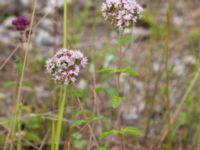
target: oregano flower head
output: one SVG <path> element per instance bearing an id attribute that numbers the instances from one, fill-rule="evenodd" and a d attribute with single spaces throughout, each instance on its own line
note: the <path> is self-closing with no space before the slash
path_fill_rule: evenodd
<path id="1" fill-rule="evenodd" d="M 101 10 L 103 15 L 105 19 L 111 21 L 112 25 L 113 25 L 117 27 L 121 30 L 122 30 L 129 27 L 130 26 L 134 25 L 138 20 L 139 19 L 141 18 L 143 9 L 136 1 L 137 0 L 106 0 L 102 5 L 102 6 Z"/>
<path id="2" fill-rule="evenodd" d="M 30 24 L 30 20 L 29 20 L 23 16 L 20 16 L 16 18 L 17 19 L 12 20 L 12 24 L 16 27 L 16 29 L 20 31 L 24 31 L 29 24 Z"/>
<path id="3" fill-rule="evenodd" d="M 77 50 L 72 50 L 64 49 L 65 48 L 61 49 L 51 58 L 46 62 L 46 69 L 48 73 L 52 75 L 53 79 L 58 82 L 64 84 L 68 85 L 66 84 L 74 83 L 77 79 L 81 68 L 84 68 L 88 61 L 86 57 L 83 54 L 83 53 Z"/>

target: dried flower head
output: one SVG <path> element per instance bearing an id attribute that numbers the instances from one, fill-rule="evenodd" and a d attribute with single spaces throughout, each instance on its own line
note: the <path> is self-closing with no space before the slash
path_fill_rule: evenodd
<path id="1" fill-rule="evenodd" d="M 22 16 L 17 17 L 16 19 L 12 20 L 12 24 L 16 27 L 16 29 L 20 31 L 24 31 L 29 24 L 30 24 L 30 20 L 29 20 L 26 18 Z"/>
<path id="2" fill-rule="evenodd" d="M 141 18 L 143 9 L 136 1 L 137 0 L 107 0 L 102 4 L 102 8 L 101 10 L 105 19 L 108 20 L 110 20 L 112 24 L 116 26 L 121 30 L 135 24 L 138 20 L 139 19 Z"/>
<path id="3" fill-rule="evenodd" d="M 50 59 L 46 62 L 46 69 L 48 73 L 52 75 L 54 80 L 58 82 L 63 84 L 67 84 L 72 83 L 76 81 L 79 74 L 81 68 L 85 67 L 85 66 L 87 63 L 87 58 L 79 51 L 70 50 L 66 49 L 60 49 L 55 55 L 55 56 Z"/>

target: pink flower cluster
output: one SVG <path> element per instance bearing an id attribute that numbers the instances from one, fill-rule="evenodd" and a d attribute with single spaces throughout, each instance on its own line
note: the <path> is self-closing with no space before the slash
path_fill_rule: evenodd
<path id="1" fill-rule="evenodd" d="M 81 68 L 85 67 L 88 61 L 86 57 L 79 51 L 70 50 L 66 49 L 60 49 L 55 55 L 55 56 L 48 60 L 47 59 L 46 65 L 46 69 L 48 73 L 52 75 L 54 80 L 58 82 L 66 85 L 72 83 L 76 81 L 79 74 Z"/>
<path id="2" fill-rule="evenodd" d="M 16 27 L 16 29 L 20 31 L 24 31 L 29 24 L 30 24 L 30 20 L 29 20 L 26 18 L 22 16 L 17 17 L 16 19 L 12 20 L 12 24 Z"/>
<path id="3" fill-rule="evenodd" d="M 112 24 L 116 26 L 121 30 L 130 26 L 134 24 L 141 18 L 143 9 L 136 1 L 137 0 L 107 0 L 102 4 L 102 8 L 101 10 L 105 19 L 108 20 L 110 20 Z"/>

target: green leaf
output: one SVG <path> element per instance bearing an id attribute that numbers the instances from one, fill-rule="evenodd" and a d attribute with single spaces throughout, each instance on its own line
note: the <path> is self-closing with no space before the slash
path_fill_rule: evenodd
<path id="1" fill-rule="evenodd" d="M 107 89 L 107 93 L 109 97 L 109 98 L 113 98 L 113 97 L 117 96 L 117 92 L 116 89 L 112 88 L 111 89 Z"/>
<path id="2" fill-rule="evenodd" d="M 21 63 L 20 62 L 17 66 L 17 71 L 19 76 L 21 76 L 23 69 L 23 64 Z"/>
<path id="3" fill-rule="evenodd" d="M 80 90 L 76 90 L 78 91 L 73 92 L 74 96 L 80 97 L 80 98 L 85 96 L 85 92 Z"/>
<path id="4" fill-rule="evenodd" d="M 77 140 L 73 142 L 75 143 L 74 144 L 75 148 L 79 150 L 80 148 L 82 150 L 83 148 L 87 143 L 87 141 L 85 140 Z"/>
<path id="5" fill-rule="evenodd" d="M 200 35 L 200 29 L 196 28 L 198 29 L 193 29 L 190 34 L 190 40 L 193 44 L 195 40 L 195 42 L 198 41 L 199 41 Z"/>
<path id="6" fill-rule="evenodd" d="M 41 142 L 41 140 L 39 136 L 35 133 L 31 132 L 26 132 L 25 137 L 24 138 L 29 141 L 31 141 L 37 143 Z"/>
<path id="7" fill-rule="evenodd" d="M 101 86 L 97 87 L 96 88 L 96 93 L 98 94 L 105 91 L 105 87 Z"/>
<path id="8" fill-rule="evenodd" d="M 86 121 L 82 119 L 80 120 L 75 121 L 72 125 L 72 127 L 77 127 L 82 125 L 86 123 Z"/>
<path id="9" fill-rule="evenodd" d="M 128 128 L 124 128 L 119 130 L 113 129 L 109 131 L 103 132 L 100 137 L 101 139 L 105 139 L 112 135 L 121 135 L 119 134 L 123 135 L 127 135 L 138 136 L 142 136 L 143 135 L 141 131 L 137 128 L 133 127 L 126 127 Z"/>
<path id="10" fill-rule="evenodd" d="M 110 68 L 104 68 L 100 70 L 99 69 L 99 73 L 110 73 L 114 74 L 116 71 L 116 69 Z"/>
<path id="11" fill-rule="evenodd" d="M 176 66 L 177 65 L 173 64 L 169 67 L 168 72 L 169 72 L 169 76 L 172 76 L 175 68 Z"/>
<path id="12" fill-rule="evenodd" d="M 90 122 L 94 122 L 102 120 L 106 119 L 105 118 L 105 117 L 101 115 L 94 117 L 90 120 Z"/>
<path id="13" fill-rule="evenodd" d="M 40 128 L 42 123 L 43 123 L 43 119 L 41 118 L 36 114 L 30 114 L 35 117 L 32 117 L 28 118 L 25 122 L 26 128 L 32 131 L 35 130 L 39 129 Z"/>
<path id="14" fill-rule="evenodd" d="M 3 118 L 1 119 L 0 120 L 0 125 L 3 127 L 7 129 L 10 129 L 11 127 L 11 123 L 13 118 Z"/>
<path id="15" fill-rule="evenodd" d="M 104 68 L 102 69 L 98 72 L 103 73 L 117 74 L 121 74 L 122 73 L 130 75 L 134 77 L 138 77 L 139 75 L 139 73 L 133 69 L 129 68 L 116 69 L 110 68 Z"/>
<path id="16" fill-rule="evenodd" d="M 4 82 L 3 87 L 4 89 L 8 89 L 14 87 L 18 86 L 17 85 L 17 82 L 15 81 L 9 81 L 5 83 Z M 31 83 L 27 81 L 23 81 L 22 84 L 23 88 L 30 89 L 32 88 L 32 84 Z"/>
<path id="17" fill-rule="evenodd" d="M 91 115 L 92 114 L 91 111 L 85 110 L 81 111 L 76 112 L 76 115 L 85 115 L 83 114 Z"/>
<path id="18" fill-rule="evenodd" d="M 72 138 L 76 140 L 80 140 L 82 137 L 82 135 L 80 133 L 76 132 L 72 134 Z"/>
<path id="19" fill-rule="evenodd" d="M 103 120 L 106 118 L 104 116 L 100 115 L 98 116 L 96 116 L 92 118 L 90 118 L 86 120 L 81 119 L 76 121 L 72 124 L 72 127 L 77 127 L 87 123 L 92 123 L 98 121 Z"/>
<path id="20" fill-rule="evenodd" d="M 102 146 L 97 149 L 98 150 L 108 150 L 110 149 L 106 146 Z"/>
<path id="21" fill-rule="evenodd" d="M 122 73 L 130 75 L 134 77 L 138 77 L 139 75 L 140 74 L 136 71 L 130 68 L 123 68 L 125 69 L 121 69 L 117 70 L 118 73 Z"/>
<path id="22" fill-rule="evenodd" d="M 121 129 L 121 134 L 125 135 L 129 134 L 133 136 L 142 136 L 143 135 L 141 131 L 137 128 L 133 127 L 129 127 Z"/>
<path id="23" fill-rule="evenodd" d="M 73 134 L 72 133 L 73 142 L 74 140 L 74 145 L 76 149 L 83 149 L 83 148 L 87 143 L 87 141 L 83 139 L 82 140 L 82 135 L 80 133 L 76 132 Z"/>
<path id="24" fill-rule="evenodd" d="M 5 83 L 4 82 L 3 87 L 4 89 L 8 89 L 12 87 L 15 87 L 17 83 L 15 82 L 17 81 L 9 81 Z"/>
<path id="25" fill-rule="evenodd" d="M 105 139 L 110 136 L 112 135 L 116 135 L 120 133 L 120 131 L 118 130 L 112 129 L 112 130 L 104 132 L 100 135 L 101 140 L 102 139 Z"/>
<path id="26" fill-rule="evenodd" d="M 127 99 L 123 97 L 114 97 L 110 100 L 112 100 L 112 108 L 118 108 L 121 104 L 123 102 Z"/>

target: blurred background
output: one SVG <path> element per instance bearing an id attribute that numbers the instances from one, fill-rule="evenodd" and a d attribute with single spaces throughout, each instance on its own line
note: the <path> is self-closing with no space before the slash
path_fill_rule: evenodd
<path id="1" fill-rule="evenodd" d="M 120 58 L 122 62 L 122 67 L 132 68 L 139 73 L 139 77 L 131 77 L 125 74 L 121 74 L 121 95 L 128 99 L 120 105 L 121 114 L 120 118 L 122 126 L 133 126 L 139 128 L 143 133 L 142 137 L 125 138 L 126 150 L 159 150 L 163 149 L 186 150 L 200 150 L 200 89 L 199 85 L 200 45 L 200 0 L 172 0 L 170 5 L 170 0 L 137 0 L 145 10 L 142 18 L 132 29 L 126 29 L 124 33 L 123 54 Z M 110 100 L 114 92 L 116 93 L 114 76 L 99 73 L 99 69 L 116 67 L 116 64 L 119 46 L 118 40 L 119 36 L 118 32 L 109 22 L 104 20 L 101 13 L 101 5 L 103 1 L 99 0 L 68 0 L 68 48 L 80 50 L 89 57 L 89 63 L 87 67 L 82 73 L 80 79 L 76 82 L 77 89 L 77 93 L 83 103 L 85 110 L 91 113 L 104 116 L 106 120 L 97 122 L 93 124 L 97 138 L 103 131 L 107 131 L 115 126 L 116 110 L 112 108 Z M 24 149 L 39 149 L 43 142 L 42 149 L 50 149 L 49 145 L 51 137 L 51 132 L 52 120 L 56 118 L 58 90 L 59 86 L 54 83 L 45 71 L 45 61 L 52 56 L 58 49 L 62 47 L 63 29 L 63 0 L 37 0 L 35 17 L 32 32 L 31 45 L 31 49 L 28 55 L 28 61 L 25 73 L 25 78 L 23 84 L 23 118 L 22 116 L 23 139 Z M 18 80 L 21 67 L 20 59 L 25 51 L 18 46 L 20 44 L 19 40 L 20 34 L 12 25 L 12 20 L 19 15 L 31 19 L 33 1 L 29 0 L 0 0 L 0 120 L 0 149 L 4 148 L 7 133 L 10 128 L 9 121 L 16 103 L 15 99 Z M 78 149 L 85 150 L 90 145 L 87 127 L 83 129 L 70 127 L 70 124 L 82 116 L 76 102 L 71 97 L 70 91 L 68 91 L 68 102 L 65 114 L 65 121 L 62 134 L 63 148 L 66 141 L 71 141 L 71 149 Z M 105 140 L 99 140 L 102 145 L 108 145 L 109 149 L 116 150 L 120 149 L 119 144 L 120 138 L 112 136 Z M 170 120 L 179 107 L 181 105 L 181 110 L 177 118 L 172 123 L 170 128 Z M 168 75 L 166 75 L 166 62 L 168 65 Z M 165 136 L 165 132 L 169 130 L 170 136 Z"/>

